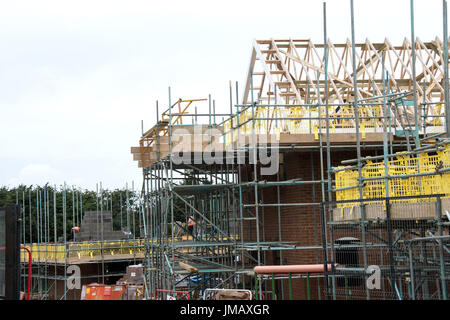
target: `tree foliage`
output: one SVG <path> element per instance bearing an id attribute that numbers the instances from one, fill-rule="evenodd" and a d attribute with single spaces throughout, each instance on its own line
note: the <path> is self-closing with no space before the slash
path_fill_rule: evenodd
<path id="1" fill-rule="evenodd" d="M 87 211 L 104 210 L 112 211 L 113 225 L 114 230 L 126 229 L 129 224 L 129 229 L 138 237 L 140 232 L 140 208 L 141 204 L 140 199 L 136 191 L 119 189 L 111 190 L 104 190 L 100 192 L 72 187 L 54 186 L 47 184 L 43 186 L 21 185 L 15 188 L 11 188 L 4 186 L 0 187 L 0 207 L 11 205 L 19 205 L 21 209 L 21 241 L 26 243 L 33 242 L 47 242 L 64 241 L 64 231 L 67 240 L 71 238 L 71 228 L 80 225 L 83 213 Z"/>

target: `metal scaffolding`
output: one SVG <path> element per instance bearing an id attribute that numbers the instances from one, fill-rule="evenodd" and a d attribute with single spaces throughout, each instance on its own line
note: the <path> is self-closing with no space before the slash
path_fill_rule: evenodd
<path id="1" fill-rule="evenodd" d="M 447 299 L 450 268 L 450 201 L 449 116 L 447 3 L 443 0 L 443 39 L 424 42 L 414 36 L 414 6 L 411 0 L 411 40 L 394 47 L 387 39 L 381 43 L 355 43 L 354 11 L 350 0 L 351 41 L 334 45 L 327 37 L 326 4 L 323 8 L 324 42 L 320 45 L 304 39 L 254 40 L 245 88 L 240 100 L 238 85 L 229 87 L 229 112 L 217 113 L 214 99 L 179 99 L 174 102 L 169 88 L 167 109 L 160 112 L 160 103 L 156 102 L 156 124 L 142 134 L 138 145 L 130 150 L 144 176 L 140 196 L 132 189 L 121 190 L 119 199 L 107 198 L 100 183 L 95 193 L 95 209 L 102 220 L 104 211 L 112 211 L 113 218 L 120 214 L 120 228 L 131 236 L 125 240 L 105 240 L 103 226 L 98 230 L 100 241 L 69 241 L 73 227 L 80 225 L 85 209 L 80 192 L 64 185 L 61 190 L 38 188 L 33 196 L 17 189 L 16 203 L 22 207 L 22 242 L 33 254 L 32 295 L 37 299 L 67 299 L 67 267 L 71 264 L 95 265 L 96 271 L 89 271 L 83 281 L 107 283 L 124 274 L 112 266 L 113 262 L 144 264 L 145 299 L 165 299 L 179 295 L 193 299 L 214 296 L 214 290 L 239 290 L 257 299 Z M 290 266 L 299 264 L 322 264 L 323 272 L 257 274 L 254 267 L 267 265 Z M 200 104 L 207 105 L 207 113 L 197 112 Z"/>
<path id="2" fill-rule="evenodd" d="M 143 222 L 145 226 L 146 274 L 150 296 L 163 289 L 167 296 L 172 292 L 183 291 L 195 298 L 212 289 L 249 289 L 257 299 L 292 299 L 298 290 L 297 278 L 306 282 L 305 299 L 446 299 L 449 267 L 447 219 L 445 205 L 449 192 L 446 184 L 440 182 L 440 191 L 389 194 L 391 179 L 423 179 L 420 177 L 445 175 L 450 163 L 444 162 L 435 170 L 422 173 L 419 162 L 424 153 L 432 153 L 446 148 L 448 93 L 448 42 L 445 0 L 444 5 L 444 39 L 424 42 L 414 37 L 413 1 L 411 1 L 411 41 L 394 47 L 388 40 L 382 43 L 355 43 L 353 1 L 350 1 L 352 40 L 344 44 L 334 44 L 327 39 L 326 8 L 324 3 L 324 43 L 320 45 L 307 40 L 254 40 L 249 71 L 241 104 L 237 82 L 233 102 L 233 89 L 230 82 L 230 112 L 225 114 L 216 113 L 214 100 L 208 97 L 208 113 L 189 113 L 189 106 L 207 99 L 171 101 L 170 87 L 168 107 L 160 121 L 157 102 L 157 124 L 142 135 L 139 146 L 130 149 L 143 171 Z M 257 275 L 253 268 L 276 262 L 283 266 L 290 251 L 308 258 L 310 263 L 324 264 L 324 273 Z M 284 215 L 295 208 L 303 208 L 313 218 L 307 233 L 314 239 L 303 245 L 287 229 Z M 417 160 L 416 171 L 396 177 L 389 170 L 389 163 L 407 155 Z M 293 153 L 301 156 L 301 166 L 310 165 L 309 178 L 287 178 L 286 170 L 296 170 L 284 160 Z M 368 284 L 373 264 L 380 267 L 382 288 L 374 290 Z M 421 216 L 423 207 L 395 207 L 397 202 L 411 204 L 434 203 L 433 217 Z M 386 191 L 377 197 L 367 192 L 368 180 L 376 180 Z M 296 196 L 294 201 L 283 200 L 290 191 L 310 187 L 311 197 Z M 271 155 L 276 155 L 276 172 L 266 175 L 261 173 Z M 375 178 L 365 175 L 374 159 L 384 161 Z M 352 171 L 352 183 L 345 185 L 337 183 L 339 174 Z M 343 207 L 354 214 L 348 219 L 339 218 Z M 342 159 L 342 154 L 356 152 L 356 159 Z M 213 154 L 214 161 L 204 160 L 205 150 Z M 182 136 L 193 138 L 195 143 L 179 141 Z M 372 204 L 379 205 L 374 218 Z M 329 272 L 326 267 L 330 262 L 333 266 Z M 192 230 L 189 226 L 191 219 L 195 224 Z M 349 198 L 341 199 L 345 191 Z"/>
<path id="3" fill-rule="evenodd" d="M 80 299 L 81 288 L 71 289 L 67 284 L 73 273 L 68 269 L 72 264 L 81 268 L 80 279 L 81 284 L 96 283 L 111 283 L 123 276 L 127 265 L 142 262 L 144 255 L 144 245 L 141 236 L 141 227 L 140 212 L 142 208 L 140 199 L 133 187 L 130 191 L 127 185 L 124 189 L 113 192 L 104 190 L 100 181 L 96 191 L 82 190 L 65 184 L 59 187 L 47 185 L 42 187 L 20 186 L 12 190 L 16 195 L 15 204 L 20 207 L 21 221 L 21 229 L 20 240 L 23 246 L 30 250 L 32 270 L 30 284 L 31 299 L 49 299 L 61 300 L 72 299 Z M 73 228 L 81 225 L 87 211 L 93 212 L 97 221 L 94 226 L 96 230 L 91 230 L 96 240 L 76 239 L 76 232 Z M 22 286 L 21 290 L 25 292 L 28 281 L 28 257 L 24 248 L 21 252 L 22 278 Z M 106 230 L 105 213 L 109 213 L 110 227 L 115 223 L 116 233 L 125 233 L 121 239 L 113 240 L 108 239 L 109 235 Z"/>

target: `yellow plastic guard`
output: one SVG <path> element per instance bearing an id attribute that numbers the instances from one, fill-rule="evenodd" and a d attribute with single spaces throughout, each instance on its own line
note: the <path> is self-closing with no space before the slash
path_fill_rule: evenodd
<path id="1" fill-rule="evenodd" d="M 388 176 L 398 176 L 398 178 L 390 179 L 388 184 L 389 194 L 392 197 L 443 194 L 450 197 L 450 172 L 446 172 L 438 174 L 435 169 L 440 168 L 442 169 L 450 167 L 450 147 L 446 146 L 444 150 L 440 151 L 433 155 L 422 153 L 418 158 L 400 154 L 394 159 L 388 162 Z M 375 180 L 367 180 L 363 189 L 363 197 L 367 199 L 374 198 L 382 198 L 386 197 L 385 182 L 382 178 Z M 356 186 L 358 174 L 357 170 L 351 169 L 335 172 L 336 187 L 337 189 Z M 363 178 L 383 177 L 385 173 L 384 161 L 375 162 L 367 161 L 361 172 Z M 359 198 L 358 188 L 348 188 L 348 189 L 336 191 L 336 200 L 354 200 Z M 437 173 L 426 176 L 420 176 L 404 177 L 404 175 L 410 175 L 418 173 Z M 338 208 L 352 207 L 356 205 L 353 203 L 339 203 Z M 434 199 L 410 199 L 406 202 L 431 201 Z M 393 200 L 396 202 L 405 202 L 405 200 Z M 384 203 L 383 201 L 379 202 L 374 201 L 373 203 Z"/>

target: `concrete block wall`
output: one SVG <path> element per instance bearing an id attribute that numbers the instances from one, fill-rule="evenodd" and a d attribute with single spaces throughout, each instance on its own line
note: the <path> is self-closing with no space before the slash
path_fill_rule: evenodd
<path id="1" fill-rule="evenodd" d="M 102 232 L 103 234 L 103 240 L 119 240 L 125 237 L 121 231 L 114 231 L 113 228 L 112 214 L 111 211 L 86 211 L 83 216 L 80 228 L 80 232 L 75 234 L 75 241 L 102 241 Z"/>

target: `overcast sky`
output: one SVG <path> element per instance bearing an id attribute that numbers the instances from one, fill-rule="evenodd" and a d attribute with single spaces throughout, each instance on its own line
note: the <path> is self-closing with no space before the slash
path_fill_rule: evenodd
<path id="1" fill-rule="evenodd" d="M 92 189 L 101 180 L 105 188 L 120 188 L 133 180 L 139 189 L 142 175 L 130 153 L 130 146 L 137 146 L 141 131 L 141 119 L 147 129 L 155 122 L 155 100 L 159 100 L 161 105 L 168 106 L 167 87 L 172 86 L 172 98 L 207 98 L 209 93 L 216 101 L 217 111 L 228 111 L 228 81 L 239 81 L 241 93 L 248 68 L 253 38 L 310 38 L 316 42 L 323 42 L 322 1 L 305 0 L 289 1 L 249 1 L 245 0 L 209 1 L 80 1 L 16 1 L 0 2 L 0 185 L 64 183 Z M 410 14 L 409 0 L 381 1 L 355 0 L 355 35 L 358 42 L 368 38 L 373 42 L 383 41 L 387 36 L 394 45 L 410 35 Z M 433 40 L 437 36 L 442 39 L 442 0 L 415 0 L 415 35 L 425 41 Z M 335 43 L 343 42 L 351 36 L 349 0 L 328 0 L 327 5 L 328 36 Z"/>

